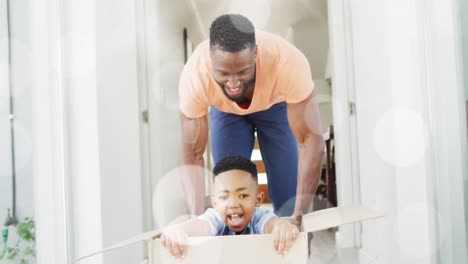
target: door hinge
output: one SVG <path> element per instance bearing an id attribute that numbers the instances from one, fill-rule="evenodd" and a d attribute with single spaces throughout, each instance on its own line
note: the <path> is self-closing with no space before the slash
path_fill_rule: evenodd
<path id="1" fill-rule="evenodd" d="M 149 121 L 149 115 L 148 110 L 144 110 L 142 113 L 142 118 L 143 122 L 147 124 Z"/>
<path id="2" fill-rule="evenodd" d="M 354 115 L 356 112 L 356 106 L 354 102 L 350 101 L 349 104 L 349 111 L 350 115 Z"/>

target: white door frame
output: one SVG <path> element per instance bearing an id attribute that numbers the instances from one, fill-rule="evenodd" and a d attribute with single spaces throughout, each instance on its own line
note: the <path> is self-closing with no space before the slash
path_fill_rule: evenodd
<path id="1" fill-rule="evenodd" d="M 38 0 L 30 2 L 30 9 L 25 11 L 31 13 L 31 31 L 33 63 L 32 113 L 33 117 L 33 172 L 36 230 L 37 264 L 56 264 L 73 262 L 70 258 L 69 224 L 68 197 L 67 159 L 65 133 L 65 118 L 62 73 L 62 50 L 61 13 L 59 1 Z"/>
<path id="2" fill-rule="evenodd" d="M 137 41 L 138 73 L 139 105 L 141 116 L 140 128 L 141 146 L 141 158 L 143 190 L 144 194 L 143 195 L 143 228 L 146 230 L 150 230 L 154 229 L 152 211 L 153 211 L 152 196 L 152 187 L 153 185 L 151 175 L 152 170 L 151 157 L 151 138 L 149 122 L 149 107 L 148 74 L 148 53 L 147 44 L 148 46 L 147 32 L 148 28 L 152 28 L 156 24 L 155 17 L 151 15 L 150 9 L 156 8 L 154 5 L 155 1 L 142 0 L 144 1 L 136 1 L 136 19 Z"/>
<path id="3" fill-rule="evenodd" d="M 335 149 L 336 163 L 337 191 L 338 205 L 344 205 L 360 203 L 359 162 L 357 148 L 358 141 L 357 134 L 357 124 L 354 106 L 355 98 L 355 92 L 353 47 L 351 22 L 349 2 L 345 0 L 336 0 L 334 1 L 328 1 L 328 11 L 330 38 L 330 46 L 332 65 L 332 73 L 334 136 L 337 148 Z M 360 247 L 360 224 L 354 224 L 340 227 L 336 237 L 337 247 L 341 248 Z"/>
<path id="4" fill-rule="evenodd" d="M 468 174 L 468 153 L 465 101 L 465 96 L 463 86 L 463 74 L 461 40 L 460 14 L 458 9 L 460 1 L 454 0 L 443 1 L 427 0 L 422 8 L 427 15 L 425 23 L 426 31 L 426 47 L 428 51 L 428 66 L 427 70 L 429 78 L 428 86 L 432 104 L 430 111 L 432 121 L 431 128 L 433 135 L 432 142 L 434 150 L 433 159 L 433 164 L 435 188 L 436 230 L 438 247 L 437 256 L 438 263 L 468 263 L 467 244 L 467 206 L 465 198 L 467 194 Z"/>

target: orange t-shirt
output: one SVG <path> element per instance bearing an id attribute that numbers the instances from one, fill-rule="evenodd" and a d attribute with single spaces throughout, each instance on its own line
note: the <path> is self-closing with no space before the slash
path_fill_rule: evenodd
<path id="1" fill-rule="evenodd" d="M 179 85 L 179 108 L 184 115 L 190 118 L 197 118 L 206 115 L 210 105 L 221 111 L 240 115 L 244 115 L 268 109 L 273 105 L 280 102 L 297 103 L 307 98 L 314 88 L 310 67 L 306 58 L 296 47 L 280 37 L 270 33 L 260 31 L 256 31 L 257 54 L 256 59 L 256 78 L 253 96 L 249 107 L 244 109 L 235 102 L 228 99 L 212 76 L 212 70 L 209 47 L 209 39 L 202 42 L 196 49 L 185 66 L 181 75 Z"/>

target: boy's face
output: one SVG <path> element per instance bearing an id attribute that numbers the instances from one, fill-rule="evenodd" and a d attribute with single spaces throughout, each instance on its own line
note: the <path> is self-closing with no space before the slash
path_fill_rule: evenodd
<path id="1" fill-rule="evenodd" d="M 243 231 L 253 216 L 255 208 L 261 204 L 263 200 L 263 193 L 258 193 L 258 188 L 257 183 L 253 177 L 247 172 L 240 170 L 231 170 L 219 174 L 215 177 L 214 184 L 214 194 L 211 198 L 212 205 L 218 212 L 221 218 L 231 231 L 238 233 Z"/>

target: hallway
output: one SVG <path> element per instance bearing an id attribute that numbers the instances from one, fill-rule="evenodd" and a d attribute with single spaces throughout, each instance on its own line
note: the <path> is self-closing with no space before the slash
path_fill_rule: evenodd
<path id="1" fill-rule="evenodd" d="M 468 263 L 468 152 L 466 103 L 468 99 L 468 37 L 467 0 L 409 0 L 295 0 L 287 10 L 290 1 L 275 0 L 249 1 L 182 0 L 177 2 L 158 0 L 80 0 L 16 0 L 12 14 L 12 66 L 1 60 L 0 75 L 12 78 L 1 78 L 1 124 L 8 129 L 10 118 L 7 86 L 15 87 L 16 107 L 28 106 L 17 113 L 30 114 L 24 127 L 28 140 L 14 139 L 28 150 L 27 158 L 18 154 L 18 164 L 32 165 L 26 181 L 18 181 L 18 188 L 28 195 L 37 226 L 37 264 L 58 264 L 69 263 L 87 253 L 155 228 L 153 194 L 158 184 L 179 171 L 180 141 L 177 84 L 184 62 L 184 54 L 207 37 L 206 30 L 210 21 L 221 12 L 247 12 L 268 32 L 279 26 L 278 34 L 300 47 L 314 64 L 311 69 L 318 93 L 329 115 L 323 120 L 334 124 L 336 144 L 336 174 L 338 205 L 357 204 L 384 212 L 385 217 L 380 221 L 340 227 L 337 233 L 325 231 L 317 233 L 311 243 L 312 253 L 309 263 L 444 264 Z M 139 245 L 96 258 L 91 264 L 116 264 L 139 263 L 146 258 L 144 245 Z M 11 162 L 5 147 L 2 166 L 6 169 L 0 187 L 9 186 Z M 19 194 L 19 216 L 33 214 L 21 208 L 23 199 Z M 1 147 L 12 144 L 3 132 Z M 22 67 L 23 55 L 30 61 L 30 67 Z M 8 54 L 10 46 L 1 44 L 2 54 Z M 258 8 L 257 3 L 276 3 L 278 8 L 274 5 Z M 10 192 L 1 200 L 9 204 Z M 4 217 L 8 211 L 1 209 L 0 216 Z M 182 38 L 185 27 L 189 38 Z M 25 35 L 14 35 L 20 28 Z M 460 22 L 464 23 L 464 35 L 460 29 Z M 281 15 L 291 20 L 281 22 Z M 461 3 L 465 5 L 463 13 L 459 8 Z M 156 202 L 169 203 L 166 198 Z"/>

